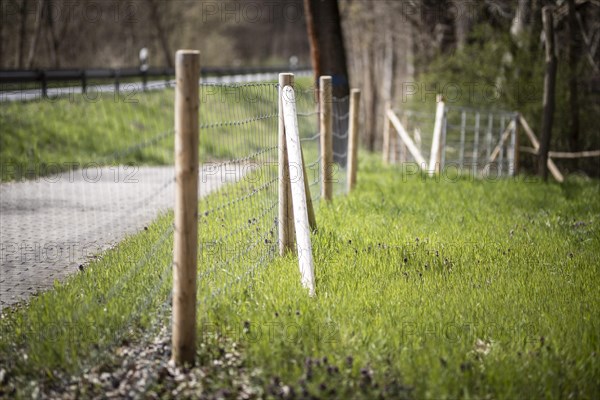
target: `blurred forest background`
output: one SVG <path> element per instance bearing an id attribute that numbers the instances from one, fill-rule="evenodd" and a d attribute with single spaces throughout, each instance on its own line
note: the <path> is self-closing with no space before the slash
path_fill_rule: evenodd
<path id="1" fill-rule="evenodd" d="M 370 150 L 381 149 L 384 104 L 389 101 L 395 105 L 432 110 L 436 92 L 441 92 L 453 104 L 521 111 L 537 133 L 541 126 L 544 67 L 544 41 L 541 14 L 542 6 L 553 5 L 558 63 L 554 128 L 550 149 L 556 151 L 594 150 L 600 148 L 600 137 L 597 120 L 600 110 L 600 0 L 339 0 L 339 7 L 351 86 L 363 90 L 363 145 Z M 2 15 L 0 29 L 0 69 L 115 67 L 138 66 L 138 53 L 143 46 L 149 49 L 151 66 L 171 66 L 174 51 L 180 48 L 201 49 L 203 66 L 287 65 L 293 55 L 301 66 L 311 64 L 303 0 L 272 1 L 268 0 L 239 1 L 149 0 L 0 0 Z M 596 159 L 560 160 L 559 168 L 571 171 L 579 170 L 598 175 L 600 168 Z"/>

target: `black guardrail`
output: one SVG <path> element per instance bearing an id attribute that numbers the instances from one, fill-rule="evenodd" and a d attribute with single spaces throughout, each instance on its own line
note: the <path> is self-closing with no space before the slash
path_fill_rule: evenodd
<path id="1" fill-rule="evenodd" d="M 48 82 L 58 82 L 79 81 L 83 92 L 85 92 L 89 80 L 98 79 L 114 79 L 115 91 L 119 91 L 120 80 L 139 77 L 145 86 L 149 78 L 161 78 L 167 80 L 175 75 L 175 70 L 171 68 L 151 68 L 146 69 L 134 68 L 108 69 L 104 68 L 78 69 L 49 69 L 27 70 L 0 70 L 0 84 L 40 83 L 43 96 L 47 95 Z M 280 67 L 206 67 L 201 69 L 201 76 L 216 76 L 241 75 L 267 73 L 304 71 L 312 68 L 304 66 L 298 67 L 282 66 Z"/>

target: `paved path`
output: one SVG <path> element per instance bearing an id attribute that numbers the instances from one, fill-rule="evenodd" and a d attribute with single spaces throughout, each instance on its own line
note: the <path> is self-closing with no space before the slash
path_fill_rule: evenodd
<path id="1" fill-rule="evenodd" d="M 28 297 L 33 293 L 52 287 L 54 280 L 61 280 L 78 270 L 79 265 L 86 263 L 93 256 L 121 241 L 126 236 L 141 230 L 156 218 L 158 214 L 171 208 L 174 202 L 174 172 L 172 167 L 143 167 L 136 169 L 121 167 L 80 170 L 24 182 L 0 184 L 0 309 Z M 220 186 L 225 180 L 218 174 L 201 174 L 202 196 Z"/>

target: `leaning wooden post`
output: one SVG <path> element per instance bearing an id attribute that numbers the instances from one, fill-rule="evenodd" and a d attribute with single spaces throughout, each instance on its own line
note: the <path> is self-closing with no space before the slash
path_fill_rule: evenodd
<path id="1" fill-rule="evenodd" d="M 293 251 L 295 238 L 294 233 L 293 216 L 293 212 L 291 196 L 290 179 L 285 128 L 283 113 L 283 93 L 282 89 L 286 86 L 294 86 L 294 75 L 289 73 L 283 73 L 279 75 L 279 116 L 278 139 L 278 155 L 279 201 L 278 221 L 279 241 L 279 252 L 282 256 L 289 251 Z"/>
<path id="2" fill-rule="evenodd" d="M 196 292 L 198 231 L 198 187 L 199 161 L 198 157 L 199 141 L 199 94 L 200 60 L 199 52 L 192 50 L 179 50 L 176 54 L 175 128 L 175 168 L 176 184 L 174 218 L 173 296 L 172 325 L 172 357 L 177 365 L 194 364 L 196 340 Z"/>
<path id="3" fill-rule="evenodd" d="M 308 218 L 307 203 L 307 195 L 304 182 L 302 168 L 297 168 L 299 175 L 295 181 L 291 182 L 292 200 L 294 212 L 294 224 L 297 240 L 297 250 L 302 284 L 308 289 L 311 296 L 314 295 L 315 290 L 314 269 L 314 265 L 310 235 L 310 226 Z M 283 97 L 284 119 L 286 131 L 286 139 L 289 161 L 294 165 L 302 164 L 302 154 L 297 117 L 295 95 L 293 88 L 290 86 L 283 87 Z"/>
<path id="4" fill-rule="evenodd" d="M 433 136 L 433 139 L 429 164 L 428 170 L 430 176 L 440 172 L 441 156 L 442 135 L 443 125 L 445 106 L 442 95 L 437 95 L 437 103 L 435 120 Z"/>
<path id="5" fill-rule="evenodd" d="M 355 186 L 357 178 L 358 156 L 358 145 L 359 123 L 360 98 L 361 94 L 359 89 L 352 89 L 350 94 L 349 125 L 348 156 L 347 181 L 347 191 L 351 192 Z"/>
<path id="6" fill-rule="evenodd" d="M 555 90 L 557 66 L 557 59 L 555 51 L 553 20 L 553 7 L 546 6 L 542 10 L 542 16 L 546 45 L 545 59 L 546 67 L 544 79 L 543 109 L 543 113 L 538 163 L 538 170 L 544 181 L 547 181 L 548 175 L 548 155 L 551 139 L 555 101 Z"/>
<path id="7" fill-rule="evenodd" d="M 305 190 L 309 224 L 311 231 L 316 232 L 318 228 L 317 226 L 315 213 L 310 191 L 310 186 L 309 182 L 306 168 L 305 159 L 303 153 L 302 147 L 300 146 L 302 158 L 302 169 L 304 177 L 304 184 Z"/>
<path id="8" fill-rule="evenodd" d="M 333 173 L 334 169 L 333 160 L 333 140 L 332 133 L 333 129 L 332 116 L 332 80 L 331 76 L 322 76 L 320 79 L 320 105 L 321 109 L 320 118 L 320 134 L 321 156 L 321 197 L 326 201 L 331 201 L 333 193 Z"/>
<path id="9" fill-rule="evenodd" d="M 384 164 L 389 164 L 390 160 L 390 149 L 392 131 L 391 133 L 391 122 L 388 117 L 388 113 L 391 108 L 390 101 L 385 103 L 384 121 L 383 144 L 383 160 Z"/>

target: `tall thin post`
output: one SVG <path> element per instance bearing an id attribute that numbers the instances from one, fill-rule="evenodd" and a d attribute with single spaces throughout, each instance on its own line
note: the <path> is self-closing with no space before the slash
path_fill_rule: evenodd
<path id="1" fill-rule="evenodd" d="M 446 149 L 447 127 L 447 110 L 444 108 L 442 127 L 442 131 L 440 143 L 440 153 L 439 157 L 440 161 L 440 173 L 443 172 L 445 164 L 446 156 Z"/>
<path id="2" fill-rule="evenodd" d="M 320 105 L 321 109 L 320 118 L 320 132 L 321 156 L 322 160 L 321 165 L 321 178 L 322 182 L 321 189 L 321 196 L 326 201 L 331 201 L 333 193 L 333 173 L 334 169 L 333 160 L 333 140 L 332 133 L 333 129 L 332 120 L 332 78 L 329 76 L 322 76 L 320 79 Z"/>
<path id="3" fill-rule="evenodd" d="M 179 50 L 176 54 L 175 127 L 175 166 L 176 184 L 174 218 L 173 299 L 172 326 L 172 357 L 176 364 L 194 363 L 196 339 L 196 289 L 198 230 L 198 189 L 199 161 L 198 157 L 199 141 L 199 92 L 200 56 L 198 51 L 190 50 Z"/>
<path id="4" fill-rule="evenodd" d="M 352 89 L 350 96 L 349 132 L 348 151 L 347 186 L 348 192 L 351 192 L 356 183 L 357 177 L 357 170 L 358 164 L 357 160 L 358 152 L 359 116 L 360 104 L 360 98 L 361 92 L 357 89 Z"/>
<path id="5" fill-rule="evenodd" d="M 498 176 L 502 176 L 503 171 L 504 153 L 505 144 L 505 140 L 503 140 L 504 132 L 504 131 L 506 127 L 507 129 L 508 125 L 505 127 L 506 119 L 505 115 L 501 115 L 500 120 L 499 129 L 498 133 L 499 133 L 500 142 L 499 140 L 500 146 L 500 151 L 498 159 L 498 166 L 497 168 L 498 172 Z"/>
<path id="6" fill-rule="evenodd" d="M 293 247 L 295 239 L 294 235 L 293 214 L 290 183 L 290 176 L 287 150 L 285 126 L 283 114 L 283 94 L 282 89 L 286 86 L 294 86 L 294 75 L 289 73 L 283 73 L 279 75 L 279 116 L 278 139 L 278 159 L 279 197 L 278 226 L 279 234 L 279 252 L 282 256 L 289 251 L 293 251 Z"/>
<path id="7" fill-rule="evenodd" d="M 492 141 L 493 121 L 493 114 L 489 112 L 488 117 L 488 125 L 486 139 L 486 164 L 488 159 L 489 160 L 491 152 Z"/>
<path id="8" fill-rule="evenodd" d="M 459 164 L 461 169 L 463 168 L 464 158 L 465 143 L 466 123 L 466 112 L 463 110 L 461 114 L 460 140 L 459 160 Z"/>
<path id="9" fill-rule="evenodd" d="M 544 79 L 543 113 L 538 163 L 538 169 L 544 181 L 547 181 L 548 175 L 548 155 L 551 139 L 555 101 L 555 90 L 557 66 L 557 59 L 555 51 L 553 19 L 553 8 L 547 6 L 542 9 L 542 16 L 546 46 L 545 59 L 546 67 Z"/>
<path id="10" fill-rule="evenodd" d="M 391 164 L 397 164 L 398 160 L 398 144 L 397 135 L 393 134 L 393 132 L 390 133 L 389 144 L 390 150 L 389 159 Z"/>
<path id="11" fill-rule="evenodd" d="M 430 175 L 440 172 L 441 156 L 441 144 L 445 106 L 442 95 L 438 95 L 436 99 L 437 103 L 435 121 L 434 128 L 432 145 L 428 171 Z"/>
<path id="12" fill-rule="evenodd" d="M 392 129 L 391 122 L 388 117 L 388 112 L 391 108 L 390 102 L 386 102 L 384 112 L 384 121 L 383 144 L 383 162 L 388 165 L 390 161 L 390 148 Z"/>
<path id="13" fill-rule="evenodd" d="M 517 113 L 514 118 L 513 145 L 513 176 L 517 176 L 519 174 L 520 160 L 520 154 L 519 125 L 518 121 L 519 117 Z"/>
<path id="14" fill-rule="evenodd" d="M 408 151 L 406 144 L 401 140 L 399 140 L 400 150 L 400 155 L 399 162 L 401 163 L 405 163 L 409 160 L 408 159 L 407 155 Z M 405 114 L 403 114 L 402 119 L 402 123 L 405 128 L 408 128 L 408 116 Z"/>
<path id="15" fill-rule="evenodd" d="M 310 186 L 306 169 L 305 159 L 303 153 L 302 147 L 300 146 L 301 153 L 302 159 L 302 168 L 304 179 L 304 184 L 306 196 L 306 200 L 309 224 L 311 231 L 316 232 L 318 227 L 317 226 L 313 203 L 310 191 Z"/>
<path id="16" fill-rule="evenodd" d="M 478 164 L 479 158 L 479 141 L 480 119 L 480 114 L 481 113 L 477 112 L 475 118 L 474 136 L 473 153 L 472 157 L 473 159 L 472 165 L 473 169 L 473 175 L 476 176 L 478 168 L 479 168 Z"/>
<path id="17" fill-rule="evenodd" d="M 314 295 L 315 286 L 314 275 L 314 266 L 310 236 L 310 227 L 307 208 L 307 195 L 304 182 L 302 168 L 298 168 L 300 176 L 295 181 L 291 182 L 292 200 L 294 211 L 294 224 L 297 240 L 297 250 L 302 283 L 309 291 L 309 295 Z M 288 154 L 289 159 L 292 165 L 298 165 L 302 163 L 302 153 L 297 118 L 295 94 L 292 86 L 286 86 L 282 89 L 283 99 L 284 119 L 286 131 L 286 138 Z"/>

